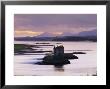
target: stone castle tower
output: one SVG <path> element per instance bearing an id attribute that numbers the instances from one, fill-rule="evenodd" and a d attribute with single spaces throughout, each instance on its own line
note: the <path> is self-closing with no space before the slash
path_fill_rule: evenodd
<path id="1" fill-rule="evenodd" d="M 64 54 L 64 48 L 62 44 L 61 46 L 57 46 L 56 48 L 55 45 L 53 51 L 54 49 L 54 55 L 57 56 L 63 56 Z"/>

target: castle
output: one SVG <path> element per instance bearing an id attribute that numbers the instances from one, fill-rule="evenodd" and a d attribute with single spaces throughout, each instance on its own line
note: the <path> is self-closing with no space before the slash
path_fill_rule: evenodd
<path id="1" fill-rule="evenodd" d="M 54 55 L 57 56 L 64 56 L 64 48 L 62 44 L 61 46 L 60 46 L 55 47 L 54 45 L 53 52 L 54 50 Z"/>
<path id="2" fill-rule="evenodd" d="M 54 46 L 53 50 L 53 54 L 51 55 L 47 55 L 44 57 L 42 62 L 39 62 L 39 64 L 44 65 L 59 65 L 70 64 L 69 58 L 70 59 L 77 59 L 79 58 L 71 53 L 64 53 L 64 49 L 63 45 L 61 45 L 56 47 Z"/>

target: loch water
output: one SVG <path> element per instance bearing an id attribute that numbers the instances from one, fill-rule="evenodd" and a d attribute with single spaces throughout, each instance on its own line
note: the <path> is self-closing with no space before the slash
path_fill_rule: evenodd
<path id="1" fill-rule="evenodd" d="M 64 51 L 65 53 L 80 52 L 84 52 L 87 54 L 74 54 L 79 57 L 77 58 L 79 59 L 70 60 L 71 63 L 63 66 L 46 65 L 35 65 L 35 63 L 41 61 L 40 58 L 42 58 L 48 53 L 35 53 L 23 55 L 14 55 L 14 75 L 17 76 L 89 76 L 96 75 L 97 71 L 97 42 L 92 42 L 88 41 L 82 42 L 65 42 L 45 41 L 15 41 L 15 44 L 29 44 L 36 45 L 36 43 L 49 43 L 48 45 L 55 45 L 55 46 L 59 45 L 63 45 L 64 47 Z M 38 47 L 40 48 L 34 48 L 38 51 L 51 51 L 53 50 L 53 46 L 46 46 L 43 44 L 45 46 Z M 37 44 L 40 45 L 42 44 Z"/>

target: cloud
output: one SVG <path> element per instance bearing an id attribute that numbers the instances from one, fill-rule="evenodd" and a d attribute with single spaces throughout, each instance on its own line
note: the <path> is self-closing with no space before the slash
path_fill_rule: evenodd
<path id="1" fill-rule="evenodd" d="M 63 32 L 53 32 L 51 33 L 57 36 L 63 34 Z"/>
<path id="2" fill-rule="evenodd" d="M 14 35 L 19 35 L 20 37 L 20 32 L 21 30 L 21 34 L 33 35 L 37 35 L 36 31 L 37 32 L 50 32 L 57 35 L 60 34 L 62 34 L 64 32 L 79 33 L 79 32 L 92 30 L 93 28 L 97 28 L 97 15 L 95 14 L 15 14 L 14 19 L 14 27 L 15 31 L 20 31 L 16 34 Z M 26 32 L 29 31 L 30 31 L 30 33 Z"/>
<path id="3" fill-rule="evenodd" d="M 24 27 L 26 26 L 20 26 L 16 28 L 15 27 L 15 32 L 17 30 L 21 31 L 24 30 L 28 30 L 36 32 L 36 31 L 39 32 L 39 31 L 46 32 L 66 32 L 70 31 L 71 32 L 78 33 L 82 31 L 91 30 L 94 28 L 97 28 L 92 26 L 91 27 L 87 26 L 86 27 L 84 26 L 80 27 L 82 26 L 75 26 L 61 25 L 53 25 L 49 26 L 51 25 L 48 26 L 40 27 L 28 25 L 29 26 Z"/>
<path id="4" fill-rule="evenodd" d="M 93 26 L 95 25 L 96 27 L 97 23 L 97 15 L 95 14 L 15 14 L 14 19 L 15 17 L 15 25 L 19 26 L 23 25 L 21 26 L 31 25 L 39 27 L 41 26 L 54 25 L 60 25 L 58 24 L 63 25 L 73 25 L 88 26 Z"/>
<path id="5" fill-rule="evenodd" d="M 15 31 L 15 36 L 20 36 L 18 35 L 23 36 L 36 36 L 42 34 L 44 32 L 36 32 L 28 30 L 22 31 L 24 30 L 20 31 Z"/>

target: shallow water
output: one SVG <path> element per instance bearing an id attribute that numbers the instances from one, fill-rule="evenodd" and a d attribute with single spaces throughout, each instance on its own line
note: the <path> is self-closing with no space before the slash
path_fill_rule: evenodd
<path id="1" fill-rule="evenodd" d="M 72 60 L 70 60 L 71 64 L 68 64 L 61 67 L 56 67 L 52 65 L 37 65 L 33 64 L 39 61 L 42 61 L 38 59 L 40 58 L 43 58 L 45 55 L 45 53 L 34 54 L 28 55 L 15 55 L 14 58 L 14 75 L 19 76 L 67 76 L 65 75 L 72 76 L 86 76 L 84 75 L 88 76 L 91 75 L 96 74 L 97 68 L 97 43 L 95 42 L 51 42 L 53 41 L 48 42 L 46 41 L 46 43 L 50 43 L 50 45 L 63 45 L 64 47 L 65 53 L 80 52 L 86 52 L 86 54 L 74 54 L 78 56 L 78 59 Z M 53 46 L 43 46 L 40 48 L 36 48 L 36 50 L 53 50 Z M 26 44 L 34 44 L 38 41 L 34 42 L 36 41 L 15 41 L 15 43 Z M 45 43 L 45 41 L 40 41 L 38 42 L 41 43 L 39 42 L 44 43 Z M 57 43 L 61 43 L 62 44 L 57 44 Z M 42 44 L 44 45 L 46 44 Z"/>

